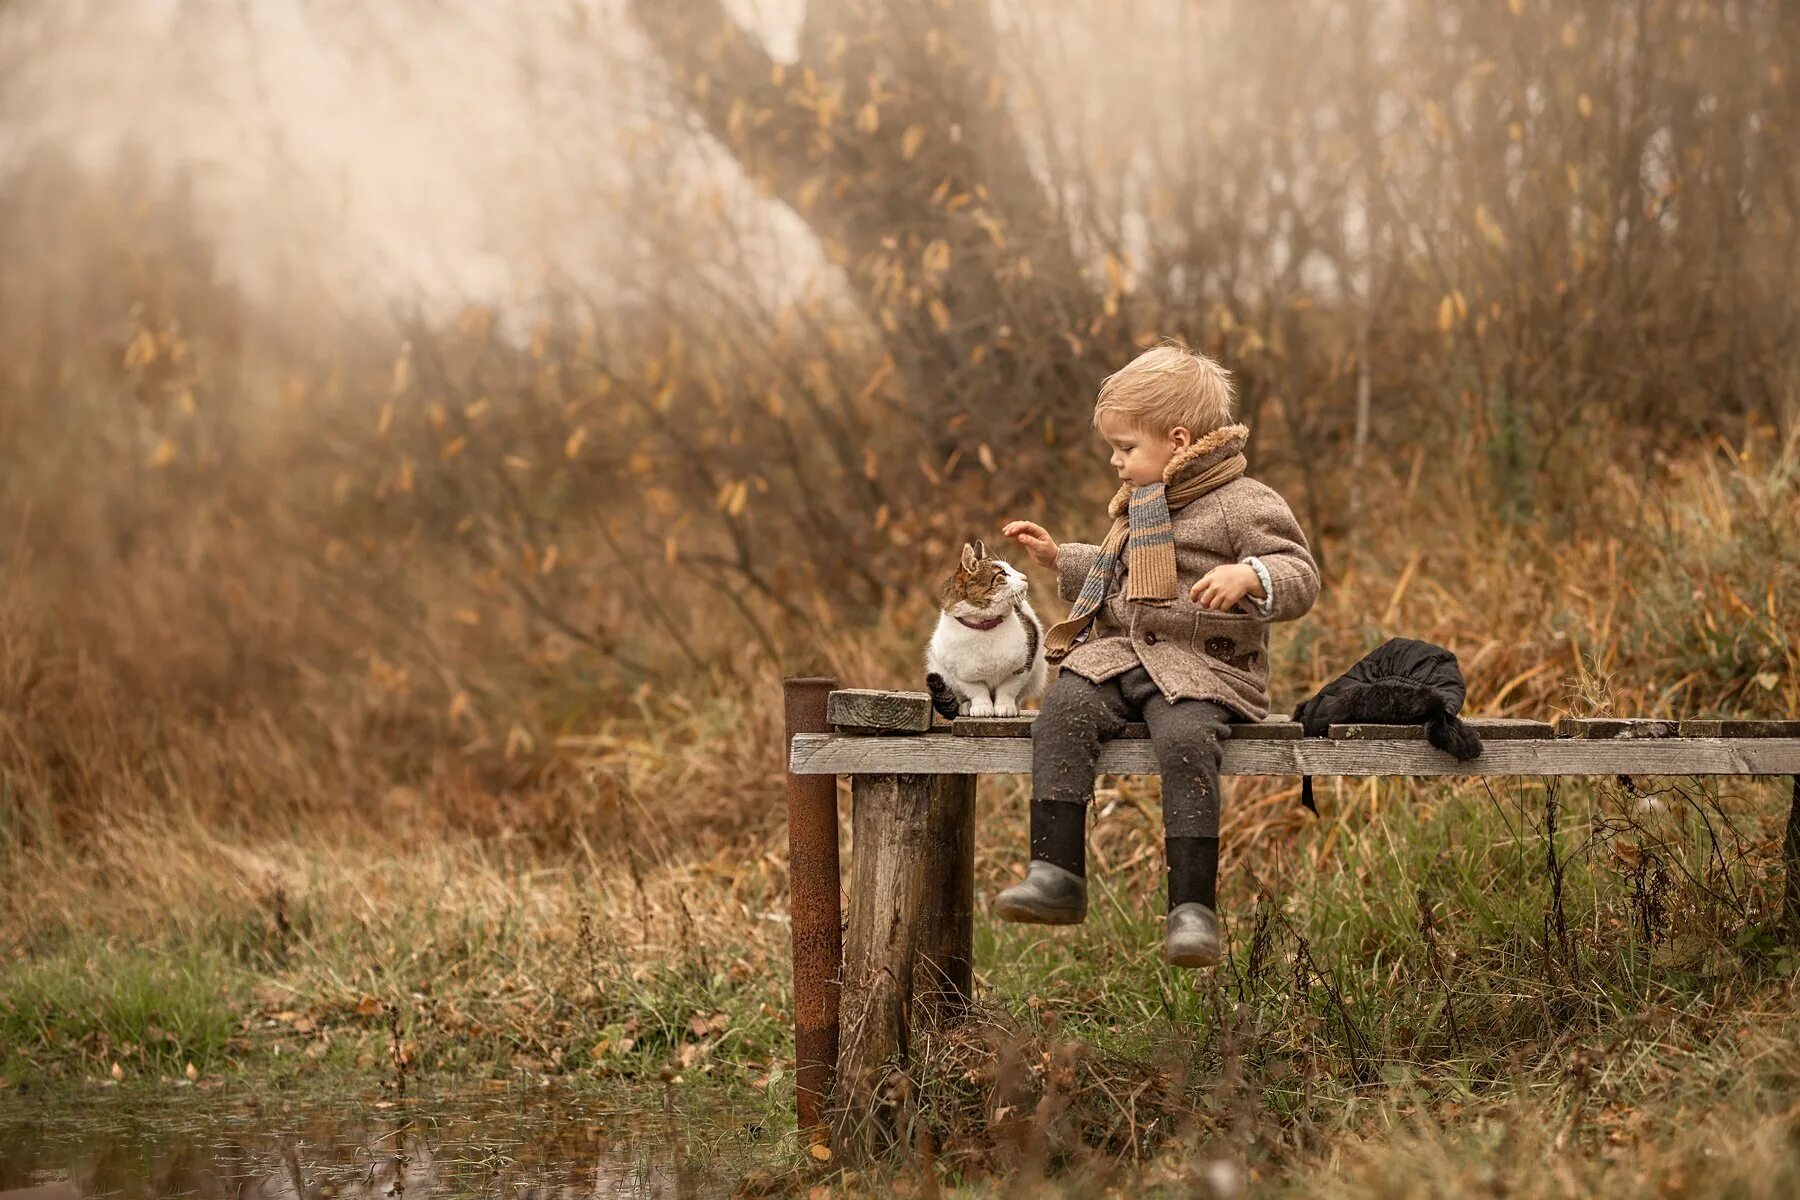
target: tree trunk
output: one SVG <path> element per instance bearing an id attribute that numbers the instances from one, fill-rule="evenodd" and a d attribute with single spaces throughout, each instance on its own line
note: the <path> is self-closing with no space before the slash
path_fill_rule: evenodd
<path id="1" fill-rule="evenodd" d="M 861 0 L 809 5 L 800 61 L 784 68 L 714 0 L 633 0 L 634 12 L 690 106 L 751 177 L 808 222 L 883 340 L 914 411 L 941 449 L 1000 447 L 1021 428 L 1054 416 L 1084 416 L 1097 376 L 1084 354 L 1101 305 L 1081 272 L 1056 202 L 1036 176 L 1007 107 L 987 0 L 919 4 L 909 0 Z"/>

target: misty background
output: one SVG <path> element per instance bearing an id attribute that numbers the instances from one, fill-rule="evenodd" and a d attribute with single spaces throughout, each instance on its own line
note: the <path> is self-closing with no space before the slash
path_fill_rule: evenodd
<path id="1" fill-rule="evenodd" d="M 557 776 L 556 737 L 806 668 L 911 684 L 935 585 L 961 541 L 1023 515 L 1086 538 L 1110 484 L 1088 427 L 1095 384 L 1145 345 L 1172 335 L 1217 355 L 1236 375 L 1254 470 L 1293 502 L 1344 610 L 1294 634 L 1275 704 L 1423 592 L 1482 647 L 1513 617 L 1530 622 L 1471 681 L 1555 649 L 1591 562 L 1565 578 L 1548 551 L 1586 536 L 1664 547 L 1681 518 L 1660 496 L 1691 465 L 1792 443 L 1799 402 L 1796 9 L 1792 3 L 1313 0 L 739 3 L 47 2 L 0 6 L 0 520 L 12 634 L 75 710 L 154 741 L 142 714 L 279 728 L 291 757 L 328 763 L 343 795 L 469 776 L 501 791 Z M 1767 671 L 1753 654 L 1715 678 L 1725 703 Z"/>

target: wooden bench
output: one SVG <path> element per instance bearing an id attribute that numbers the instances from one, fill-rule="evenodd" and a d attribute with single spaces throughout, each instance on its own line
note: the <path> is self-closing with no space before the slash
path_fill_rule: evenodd
<path id="1" fill-rule="evenodd" d="M 1029 774 L 1031 717 L 935 720 L 925 693 L 838 690 L 830 679 L 796 678 L 785 681 L 797 1110 L 802 1130 L 817 1129 L 835 1076 L 845 1082 L 839 1113 L 867 1112 L 889 1063 L 905 1059 L 915 1003 L 933 1019 L 955 1019 L 971 996 L 974 893 L 974 790 L 982 774 Z M 1275 718 L 1234 727 L 1223 746 L 1222 775 L 1465 776 L 1730 775 L 1794 777 L 1794 797 L 1784 838 L 1784 920 L 1791 937 L 1800 934 L 1800 720 L 1563 719 L 1557 722 L 1472 717 L 1485 745 L 1481 757 L 1464 763 L 1426 742 L 1423 726 L 1333 725 L 1326 738 L 1304 738 L 1298 723 Z M 1154 751 L 1141 725 L 1104 746 L 1098 770 L 1104 774 L 1156 774 Z M 847 925 L 840 911 L 837 776 L 852 777 L 853 845 Z"/>

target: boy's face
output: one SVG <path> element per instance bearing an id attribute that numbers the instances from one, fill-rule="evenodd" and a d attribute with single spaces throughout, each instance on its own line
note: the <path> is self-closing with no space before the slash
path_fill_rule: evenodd
<path id="1" fill-rule="evenodd" d="M 1175 453 L 1192 443 L 1191 432 L 1184 427 L 1177 427 L 1164 433 L 1154 434 L 1138 428 L 1120 414 L 1108 412 L 1100 415 L 1097 423 L 1099 432 L 1111 449 L 1110 462 L 1120 479 L 1134 487 L 1144 487 L 1161 481 L 1165 469 Z"/>

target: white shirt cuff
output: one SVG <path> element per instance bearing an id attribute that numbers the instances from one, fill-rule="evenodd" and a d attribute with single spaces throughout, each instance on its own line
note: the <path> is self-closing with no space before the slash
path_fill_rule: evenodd
<path id="1" fill-rule="evenodd" d="M 1273 590 L 1271 577 L 1265 565 L 1255 555 L 1239 560 L 1245 565 L 1251 566 L 1258 576 L 1264 594 L 1262 599 L 1245 596 L 1257 609 L 1261 615 L 1266 617 L 1271 614 L 1273 601 Z"/>

